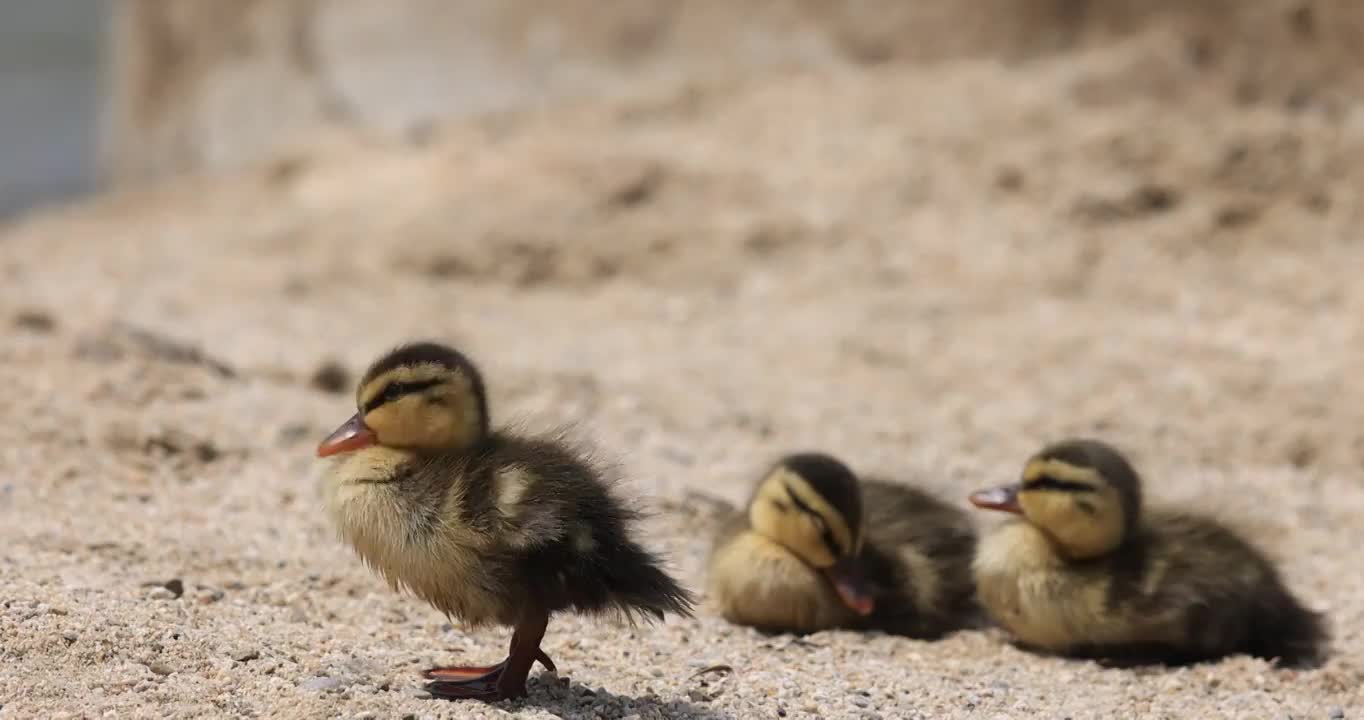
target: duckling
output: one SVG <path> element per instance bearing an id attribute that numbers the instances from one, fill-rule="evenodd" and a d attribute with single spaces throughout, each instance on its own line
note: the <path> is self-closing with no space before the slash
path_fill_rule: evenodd
<path id="1" fill-rule="evenodd" d="M 862 483 L 846 465 L 825 453 L 796 453 L 781 458 L 757 484 L 744 513 L 736 515 L 721 528 L 710 557 L 709 590 L 725 619 L 768 632 L 808 633 L 831 628 L 872 629 L 924 639 L 937 638 L 965 624 L 973 591 L 970 566 L 976 536 L 966 513 L 920 490 L 893 483 L 870 480 Z"/>
<path id="2" fill-rule="evenodd" d="M 973 567 L 981 606 L 1023 645 L 1057 654 L 1093 658 L 1112 664 L 1187 664 L 1242 653 L 1294 666 L 1315 662 L 1328 639 L 1322 615 L 1303 606 L 1286 588 L 1275 566 L 1250 543 L 1210 519 L 1184 512 L 1142 510 L 1141 480 L 1120 451 L 1098 440 L 1069 439 L 1044 448 L 1027 461 L 1019 483 L 973 493 L 969 500 L 976 506 L 1020 515 L 982 539 Z"/>
<path id="3" fill-rule="evenodd" d="M 431 694 L 448 699 L 472 698 L 490 701 L 525 696 L 527 675 L 536 660 L 553 672 L 556 666 L 540 647 L 550 616 L 556 612 L 613 613 L 627 620 L 663 620 L 665 613 L 690 617 L 695 598 L 663 570 L 659 560 L 632 537 L 631 524 L 639 515 L 614 494 L 608 482 L 590 462 L 556 439 L 520 437 L 491 429 L 483 378 L 466 355 L 432 341 L 403 345 L 374 362 L 360 380 L 356 395 L 358 412 L 322 441 L 316 453 L 333 459 L 323 483 L 326 508 L 341 537 L 396 591 L 405 589 L 470 628 L 495 624 L 514 627 L 507 659 L 491 667 L 436 667 L 425 672 Z"/>

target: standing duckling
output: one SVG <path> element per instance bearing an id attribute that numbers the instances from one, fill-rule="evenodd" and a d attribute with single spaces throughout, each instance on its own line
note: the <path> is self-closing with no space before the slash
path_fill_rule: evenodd
<path id="1" fill-rule="evenodd" d="M 972 591 L 970 565 L 976 535 L 965 513 L 919 490 L 892 483 L 859 480 L 845 464 L 823 453 L 800 453 L 784 457 L 759 481 L 745 512 L 731 519 L 721 530 L 710 557 L 709 590 L 725 619 L 771 632 L 809 633 L 831 628 L 872 629 L 919 638 L 935 638 L 962 626 L 970 607 Z"/>
<path id="2" fill-rule="evenodd" d="M 979 601 L 992 617 L 1023 644 L 1051 652 L 1126 663 L 1189 663 L 1241 652 L 1294 665 L 1312 663 L 1328 641 L 1323 616 L 1302 606 L 1284 585 L 1275 567 L 1254 547 L 1228 529 L 1205 518 L 1181 512 L 1142 512 L 1140 479 L 1125 458 L 1113 447 L 1094 440 L 1070 439 L 1044 448 L 1026 463 L 1020 483 L 974 493 L 970 499 L 975 506 L 1021 515 L 982 540 L 974 565 Z"/>
<path id="3" fill-rule="evenodd" d="M 326 475 L 325 505 L 341 536 L 396 590 L 407 589 L 442 612 L 473 626 L 496 624 L 514 627 L 508 658 L 496 666 L 428 669 L 429 690 L 438 697 L 495 700 L 525 696 L 527 675 L 537 659 L 553 672 L 554 665 L 539 646 L 551 614 L 561 611 L 615 612 L 627 619 L 662 619 L 665 613 L 690 616 L 693 599 L 630 534 L 629 524 L 636 518 L 588 462 L 553 440 L 525 438 L 491 430 L 481 374 L 463 354 L 436 343 L 416 343 L 397 348 L 374 363 L 361 378 L 356 397 L 359 411 L 322 442 L 317 451 L 321 457 L 340 455 Z"/>

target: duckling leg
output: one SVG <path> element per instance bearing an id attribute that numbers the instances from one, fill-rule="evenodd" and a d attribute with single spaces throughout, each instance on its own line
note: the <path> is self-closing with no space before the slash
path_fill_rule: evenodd
<path id="1" fill-rule="evenodd" d="M 497 664 L 489 666 L 441 666 L 428 669 L 423 672 L 425 679 L 441 681 L 456 682 L 480 679 L 496 680 L 496 675 L 502 671 L 507 661 L 505 660 Z M 551 672 L 557 672 L 557 668 L 554 662 L 537 646 L 535 660 L 539 662 L 543 667 Z M 509 648 L 509 656 L 514 652 L 517 644 L 517 636 L 514 631 Z"/>
<path id="2" fill-rule="evenodd" d="M 539 647 L 548 623 L 548 614 L 540 613 L 517 624 L 512 638 L 509 657 L 498 665 L 485 668 L 437 668 L 427 672 L 427 676 L 438 678 L 425 688 L 434 696 L 449 699 L 475 699 L 490 701 L 522 697 L 526 695 L 526 680 L 532 666 L 538 661 L 554 672 L 554 664 Z M 486 670 L 483 674 L 472 675 L 479 670 Z"/>

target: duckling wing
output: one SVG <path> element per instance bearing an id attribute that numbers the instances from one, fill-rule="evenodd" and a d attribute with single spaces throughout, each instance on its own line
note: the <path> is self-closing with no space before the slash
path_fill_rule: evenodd
<path id="1" fill-rule="evenodd" d="M 1184 513 L 1159 512 L 1150 514 L 1145 523 L 1139 562 L 1129 551 L 1127 560 L 1117 562 L 1110 603 L 1130 605 L 1134 616 L 1143 618 L 1153 638 L 1162 638 L 1189 659 L 1209 658 L 1244 651 L 1265 658 L 1280 658 L 1293 663 L 1313 655 L 1325 636 L 1318 615 L 1302 607 L 1284 586 L 1276 569 L 1260 551 L 1229 529 L 1206 518 Z"/>
<path id="2" fill-rule="evenodd" d="M 924 491 L 912 487 L 874 480 L 863 482 L 866 542 L 864 549 L 864 570 L 874 582 L 882 586 L 884 595 L 871 619 L 890 631 L 917 636 L 937 635 L 949 629 L 970 613 L 973 584 L 971 566 L 976 540 L 974 528 L 965 512 Z"/>
<path id="3" fill-rule="evenodd" d="M 661 619 L 665 612 L 688 615 L 694 598 L 663 571 L 660 560 L 637 543 L 630 533 L 640 514 L 617 497 L 603 475 L 586 461 L 552 441 L 504 440 L 492 460 L 490 477 L 494 535 L 508 555 L 509 586 L 519 589 L 522 602 L 531 602 L 551 612 L 569 609 L 582 612 L 619 612 L 632 621 L 638 617 Z"/>

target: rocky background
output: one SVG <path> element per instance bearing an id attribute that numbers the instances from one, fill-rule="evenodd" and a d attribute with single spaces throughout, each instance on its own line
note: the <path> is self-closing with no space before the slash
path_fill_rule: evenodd
<path id="1" fill-rule="evenodd" d="M 0 717 L 317 717 L 1348 718 L 1364 710 L 1364 583 L 1354 551 L 1364 540 L 1364 361 L 1361 215 L 1364 193 L 1363 10 L 1348 2 L 929 1 L 915 2 L 596 3 L 392 2 L 125 2 L 119 5 L 111 60 L 106 193 L 82 204 L 28 216 L 0 231 L 2 474 L 0 478 Z M 817 446 L 864 472 L 924 485 L 951 498 L 1016 475 L 1026 454 L 1063 434 L 1099 434 L 1128 450 L 1146 476 L 1150 502 L 1196 507 L 1238 526 L 1279 561 L 1296 592 L 1332 618 L 1337 650 L 1322 669 L 1294 672 L 1242 657 L 1188 669 L 1133 671 L 1025 654 L 993 631 L 963 632 L 936 644 L 835 631 L 797 640 L 728 626 L 713 614 L 635 630 L 560 617 L 545 640 L 562 676 L 535 675 L 529 700 L 495 706 L 435 702 L 419 691 L 421 666 L 501 657 L 505 633 L 463 631 L 412 598 L 394 595 L 337 541 L 317 502 L 314 443 L 353 411 L 351 384 L 366 363 L 397 341 L 438 337 L 468 350 L 488 375 L 495 422 L 537 430 L 569 425 L 618 466 L 654 512 L 644 532 L 689 585 L 702 589 L 709 530 L 777 452 Z"/>

